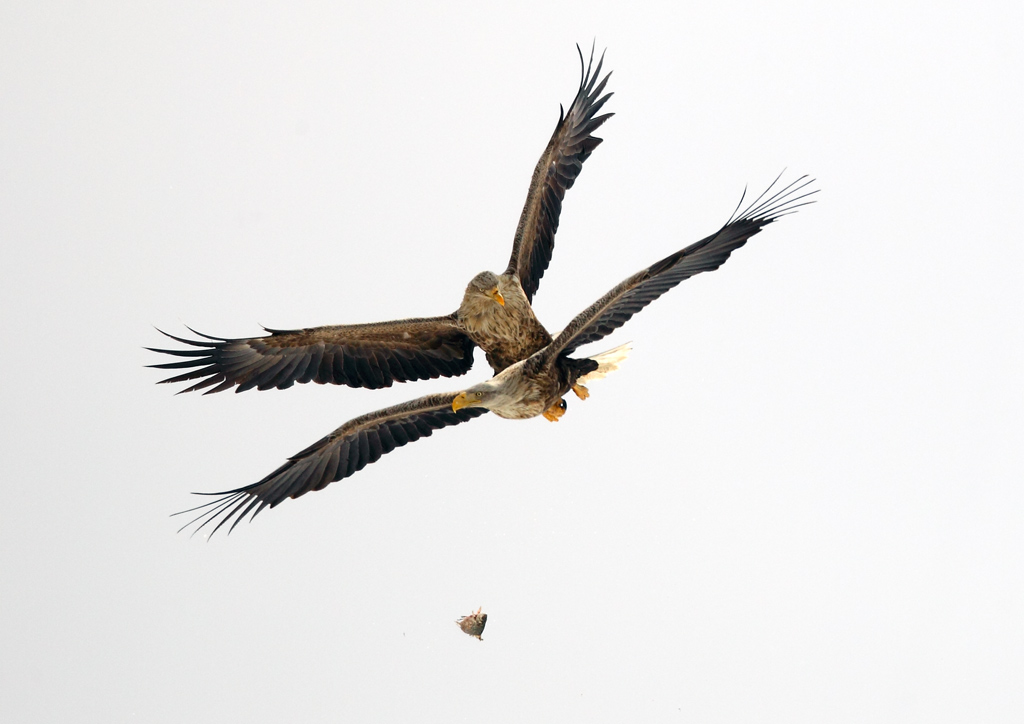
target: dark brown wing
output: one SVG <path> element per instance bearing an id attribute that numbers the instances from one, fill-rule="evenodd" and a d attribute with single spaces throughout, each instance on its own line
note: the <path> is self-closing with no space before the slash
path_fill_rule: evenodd
<path id="1" fill-rule="evenodd" d="M 198 522 L 197 532 L 212 522 L 217 521 L 210 535 L 234 517 L 229 532 L 250 512 L 253 517 L 266 507 L 272 508 L 288 498 L 296 498 L 310 491 L 321 490 L 332 482 L 349 477 L 387 453 L 406 444 L 431 435 L 434 430 L 462 423 L 488 412 L 484 407 L 473 407 L 452 411 L 452 402 L 457 393 L 452 392 L 430 395 L 354 418 L 317 442 L 292 457 L 276 470 L 255 484 L 219 493 L 201 493 L 219 497 L 210 503 L 175 514 L 179 515 L 199 510 L 203 511 L 181 529 Z"/>
<path id="2" fill-rule="evenodd" d="M 181 361 L 150 365 L 156 368 L 189 370 L 159 382 L 170 383 L 201 380 L 182 391 L 187 392 L 212 387 L 206 393 L 218 392 L 237 385 L 236 393 L 251 389 L 288 388 L 296 382 L 328 383 L 375 389 L 389 387 L 392 383 L 464 374 L 472 365 L 474 344 L 462 331 L 454 316 L 401 320 L 383 323 L 320 327 L 297 330 L 269 330 L 269 336 L 234 339 L 213 337 L 191 330 L 203 339 L 194 340 L 163 334 L 194 349 L 146 349 L 186 359 Z"/>
<path id="3" fill-rule="evenodd" d="M 620 327 L 640 310 L 682 281 L 702 272 L 715 270 L 725 262 L 733 251 L 744 245 L 748 239 L 779 218 L 812 201 L 799 202 L 818 191 L 804 191 L 813 180 L 803 176 L 771 195 L 771 191 L 778 179 L 737 217 L 743 198 L 730 221 L 716 233 L 677 252 L 626 279 L 573 320 L 542 353 L 545 363 L 550 363 L 560 355 L 567 355 L 579 347 L 601 339 Z"/>
<path id="4" fill-rule="evenodd" d="M 508 267 L 505 273 L 517 273 L 527 297 L 531 300 L 550 261 L 557 229 L 562 200 L 567 190 L 572 187 L 585 161 L 602 140 L 590 135 L 614 114 L 595 115 L 613 93 L 602 94 L 611 72 L 598 82 L 603 62 L 603 53 L 596 68 L 591 72 L 593 49 L 589 61 L 583 73 L 583 57 L 580 51 L 582 79 L 576 96 L 567 113 L 562 113 L 549 142 L 535 168 L 525 204 L 521 214 Z"/>

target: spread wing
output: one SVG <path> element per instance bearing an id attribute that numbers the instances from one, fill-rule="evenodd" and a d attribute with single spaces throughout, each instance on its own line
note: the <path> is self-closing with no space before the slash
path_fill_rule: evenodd
<path id="1" fill-rule="evenodd" d="M 516 272 L 528 299 L 532 300 L 551 258 L 562 201 L 567 190 L 572 187 L 585 161 L 603 140 L 590 135 L 614 114 L 595 115 L 613 93 L 602 94 L 611 72 L 598 81 L 603 63 L 603 53 L 592 73 L 593 47 L 590 59 L 583 73 L 583 57 L 580 51 L 582 79 L 576 96 L 567 113 L 561 113 L 554 132 L 535 168 L 526 200 L 515 236 L 512 253 L 506 273 Z"/>
<path id="2" fill-rule="evenodd" d="M 269 330 L 268 336 L 234 339 L 214 337 L 190 330 L 202 338 L 194 340 L 161 333 L 189 347 L 185 349 L 146 349 L 185 359 L 149 366 L 161 369 L 183 369 L 188 370 L 159 382 L 164 383 L 199 381 L 182 391 L 187 392 L 212 387 L 205 394 L 222 391 L 237 385 L 236 393 L 251 389 L 288 388 L 296 382 L 328 383 L 375 389 L 389 387 L 392 383 L 464 374 L 472 365 L 474 343 L 464 334 L 454 316 L 410 319 L 380 323 L 321 327 L 296 330 Z"/>
<path id="3" fill-rule="evenodd" d="M 779 218 L 793 212 L 799 207 L 814 202 L 804 200 L 818 190 L 804 191 L 814 181 L 804 176 L 772 194 L 778 179 L 737 217 L 743 198 L 732 218 L 717 232 L 673 254 L 626 279 L 574 319 L 542 353 L 543 363 L 550 363 L 561 354 L 569 354 L 577 348 L 605 337 L 621 326 L 643 308 L 682 281 L 702 272 L 713 271 L 723 264 L 734 250 L 744 245 L 748 239 Z"/>
<path id="4" fill-rule="evenodd" d="M 249 513 L 253 517 L 266 507 L 272 508 L 288 498 L 296 498 L 310 491 L 321 490 L 332 482 L 347 478 L 396 448 L 430 435 L 434 430 L 462 423 L 488 412 L 485 408 L 477 407 L 452 411 L 452 402 L 457 393 L 442 393 L 427 396 L 355 418 L 291 458 L 276 470 L 254 484 L 224 492 L 201 494 L 219 496 L 211 502 L 176 514 L 202 511 L 181 529 L 198 522 L 197 532 L 207 525 L 217 522 L 210 535 L 234 518 L 229 532 Z"/>

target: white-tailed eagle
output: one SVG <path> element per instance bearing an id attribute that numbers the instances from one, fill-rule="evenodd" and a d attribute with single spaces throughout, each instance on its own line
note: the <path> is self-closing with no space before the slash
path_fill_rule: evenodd
<path id="1" fill-rule="evenodd" d="M 802 177 L 773 193 L 774 184 L 741 212 L 742 200 L 728 222 L 717 232 L 670 255 L 622 281 L 575 318 L 549 344 L 483 382 L 460 392 L 433 394 L 354 418 L 296 455 L 260 481 L 234 490 L 205 494 L 217 496 L 214 501 L 183 512 L 202 511 L 184 527 L 199 522 L 198 530 L 215 521 L 211 534 L 232 519 L 231 530 L 246 516 L 323 487 L 352 475 L 394 449 L 432 434 L 434 430 L 457 425 L 491 411 L 503 418 L 524 419 L 540 415 L 557 421 L 566 407 L 562 397 L 571 389 L 583 400 L 589 395 L 582 383 L 599 378 L 616 368 L 628 350 L 627 345 L 590 357 L 570 357 L 577 348 L 604 338 L 627 322 L 636 313 L 687 278 L 719 268 L 733 252 L 768 225 L 808 203 L 810 178 Z"/>
<path id="2" fill-rule="evenodd" d="M 267 329 L 270 335 L 237 339 L 214 337 L 191 330 L 200 339 L 190 339 L 162 333 L 188 347 L 183 349 L 147 349 L 183 359 L 151 365 L 156 368 L 184 370 L 160 383 L 194 382 L 182 392 L 206 390 L 206 395 L 235 387 L 235 391 L 285 389 L 297 383 L 326 383 L 377 389 L 401 382 L 465 374 L 473 364 L 473 349 L 479 345 L 495 373 L 550 343 L 551 337 L 535 316 L 530 304 L 552 255 L 562 201 L 580 173 L 584 162 L 603 140 L 592 135 L 613 113 L 597 114 L 612 94 L 603 92 L 611 72 L 600 78 L 604 54 L 593 67 L 593 48 L 585 70 L 580 52 L 581 82 L 567 113 L 560 110 L 560 119 L 535 168 L 515 235 L 510 260 L 504 273 L 482 272 L 470 281 L 458 310 L 446 316 L 290 330 Z"/>

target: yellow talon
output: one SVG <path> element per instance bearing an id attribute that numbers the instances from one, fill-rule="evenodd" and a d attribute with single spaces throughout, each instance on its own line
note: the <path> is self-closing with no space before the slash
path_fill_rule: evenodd
<path id="1" fill-rule="evenodd" d="M 574 384 L 572 389 L 579 399 L 585 400 L 591 395 L 586 387 L 582 385 Z"/>
<path id="2" fill-rule="evenodd" d="M 546 419 L 552 422 L 556 422 L 564 415 L 568 405 L 565 403 L 564 399 L 560 399 L 559 402 L 547 409 L 543 414 Z"/>

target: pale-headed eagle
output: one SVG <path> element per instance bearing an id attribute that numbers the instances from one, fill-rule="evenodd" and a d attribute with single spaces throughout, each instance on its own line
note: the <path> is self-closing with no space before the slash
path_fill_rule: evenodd
<path id="1" fill-rule="evenodd" d="M 328 383 L 376 389 L 398 382 L 462 375 L 472 367 L 474 346 L 480 346 L 495 373 L 550 343 L 551 336 L 535 317 L 530 302 L 551 259 L 563 196 L 572 187 L 587 158 L 603 140 L 592 135 L 613 113 L 596 115 L 613 93 L 603 93 L 611 72 L 600 78 L 604 54 L 593 68 L 593 47 L 585 71 L 580 51 L 581 85 L 567 113 L 560 110 L 560 119 L 535 168 L 515 235 L 509 264 L 503 273 L 481 272 L 468 283 L 460 306 L 452 315 L 365 324 L 330 326 L 293 330 L 268 330 L 268 336 L 234 339 L 214 337 L 190 330 L 203 339 L 189 339 L 161 333 L 194 349 L 147 349 L 185 359 L 150 366 L 157 368 L 188 370 L 160 382 L 171 383 L 199 380 L 182 392 L 206 389 L 207 394 L 236 387 L 236 391 L 290 388 L 295 383 Z"/>
<path id="2" fill-rule="evenodd" d="M 503 418 L 524 419 L 540 415 L 556 421 L 566 407 L 562 397 L 571 389 L 583 400 L 589 395 L 582 383 L 599 378 L 616 369 L 629 349 L 625 345 L 591 357 L 576 358 L 569 356 L 578 348 L 608 336 L 643 308 L 682 281 L 700 273 L 718 269 L 732 253 L 769 224 L 811 202 L 806 198 L 818 191 L 806 189 L 814 181 L 803 177 L 773 193 L 774 184 L 741 212 L 742 200 L 728 222 L 717 232 L 674 253 L 625 279 L 574 319 L 549 344 L 482 383 L 459 392 L 433 394 L 354 418 L 290 459 L 260 481 L 234 490 L 206 494 L 219 496 L 214 501 L 183 512 L 202 511 L 184 527 L 200 521 L 197 531 L 217 520 L 211 534 L 232 519 L 231 530 L 250 512 L 254 518 L 260 511 L 348 477 L 398 447 L 432 434 L 434 430 L 459 424 L 491 411 Z"/>

